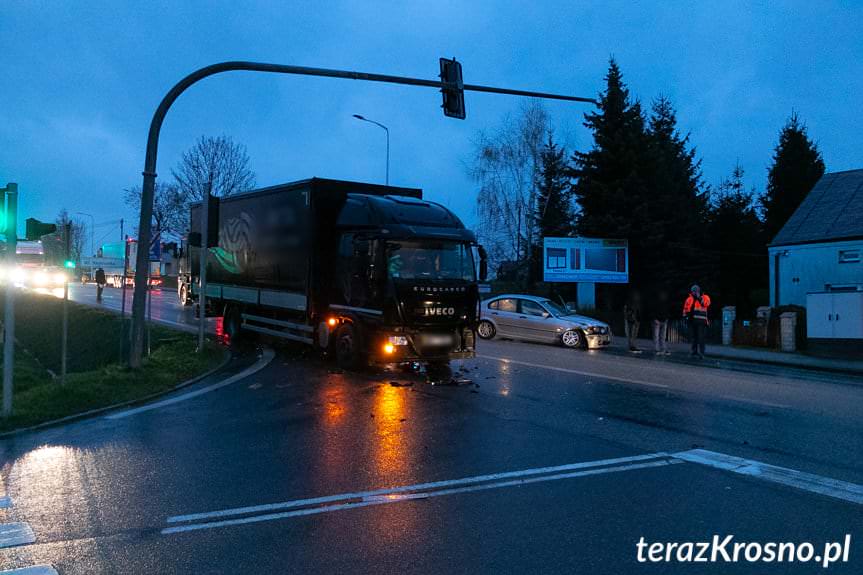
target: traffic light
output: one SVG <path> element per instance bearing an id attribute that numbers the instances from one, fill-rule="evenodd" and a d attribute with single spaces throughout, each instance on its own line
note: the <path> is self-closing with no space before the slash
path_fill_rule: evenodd
<path id="1" fill-rule="evenodd" d="M 220 200 L 218 196 L 208 195 L 208 212 L 207 233 L 208 237 L 207 242 L 207 247 L 217 247 L 219 243 L 219 222 Z"/>
<path id="2" fill-rule="evenodd" d="M 441 91 L 443 95 L 443 108 L 445 116 L 463 119 L 466 117 L 462 72 L 461 64 L 454 59 L 450 59 L 440 58 L 440 77 L 442 81 L 456 85 L 452 88 L 442 88 Z"/>
<path id="3" fill-rule="evenodd" d="M 64 267 L 70 269 L 74 269 L 76 268 L 76 264 L 74 260 L 69 259 L 64 261 Z"/>
<path id="4" fill-rule="evenodd" d="M 28 241 L 33 241 L 38 240 L 43 236 L 55 233 L 57 229 L 56 224 L 45 223 L 35 219 L 36 218 L 28 218 L 26 221 L 26 232 L 25 236 Z"/>

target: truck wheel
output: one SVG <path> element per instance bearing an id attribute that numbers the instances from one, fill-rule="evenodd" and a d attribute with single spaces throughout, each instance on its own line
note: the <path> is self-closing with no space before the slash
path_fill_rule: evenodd
<path id="1" fill-rule="evenodd" d="M 226 337 L 229 347 L 236 347 L 242 339 L 242 321 L 240 309 L 235 306 L 230 306 L 225 312 L 223 318 L 223 331 Z"/>
<path id="2" fill-rule="evenodd" d="M 561 338 L 561 341 L 564 346 L 570 348 L 579 348 L 584 347 L 585 339 L 580 330 L 572 329 L 564 332 Z"/>
<path id="3" fill-rule="evenodd" d="M 179 298 L 180 304 L 185 307 L 191 305 L 192 303 L 191 299 L 189 298 L 188 289 L 185 284 L 180 287 Z"/>
<path id="4" fill-rule="evenodd" d="M 360 341 L 358 332 L 352 324 L 346 323 L 337 332 L 334 345 L 337 364 L 344 369 L 355 369 L 361 367 L 361 360 L 362 354 Z"/>
<path id="5" fill-rule="evenodd" d="M 486 320 L 481 320 L 477 328 L 477 333 L 480 338 L 488 340 L 492 339 L 495 335 L 496 331 L 494 325 L 490 322 Z"/>

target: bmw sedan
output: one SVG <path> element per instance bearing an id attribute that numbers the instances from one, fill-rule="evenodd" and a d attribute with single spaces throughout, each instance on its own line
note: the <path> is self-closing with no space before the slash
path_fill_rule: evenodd
<path id="1" fill-rule="evenodd" d="M 496 336 L 524 340 L 561 344 L 567 347 L 595 349 L 610 345 L 612 336 L 609 325 L 598 320 L 577 314 L 558 303 L 543 297 L 515 294 L 504 294 L 481 302 L 481 314 L 478 335 L 484 339 L 491 339 Z"/>

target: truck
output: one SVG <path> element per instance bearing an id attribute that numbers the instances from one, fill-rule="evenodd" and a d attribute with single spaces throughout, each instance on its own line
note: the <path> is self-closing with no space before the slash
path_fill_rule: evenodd
<path id="1" fill-rule="evenodd" d="M 87 264 L 92 264 L 94 268 L 102 267 L 105 272 L 108 285 L 117 288 L 122 288 L 124 280 L 129 287 L 134 287 L 134 279 L 138 244 L 136 239 L 128 238 L 123 242 L 112 242 L 103 244 L 100 251 L 101 257 L 89 259 L 82 263 Z M 160 261 L 149 261 L 149 287 L 156 287 L 162 284 Z"/>
<path id="2" fill-rule="evenodd" d="M 201 244 L 210 244 L 206 251 L 206 310 L 198 311 L 220 317 L 224 339 L 234 343 L 247 331 L 304 343 L 334 355 L 338 364 L 349 369 L 368 364 L 421 363 L 440 366 L 454 359 L 474 357 L 479 311 L 478 279 L 484 281 L 487 271 L 485 252 L 459 218 L 443 205 L 422 199 L 422 190 L 319 178 L 312 178 L 222 198 L 209 209 L 208 229 L 217 231 L 205 242 L 201 235 L 201 202 L 191 205 L 190 231 L 181 254 L 184 260 L 178 279 L 178 295 L 182 304 L 190 305 L 198 300 Z"/>

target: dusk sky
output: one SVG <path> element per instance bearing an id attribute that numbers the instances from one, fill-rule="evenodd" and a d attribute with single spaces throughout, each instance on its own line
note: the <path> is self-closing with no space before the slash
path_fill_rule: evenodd
<path id="1" fill-rule="evenodd" d="M 829 172 L 863 167 L 863 70 L 863 2 L 692 3 L 688 2 L 432 2 L 47 2 L 6 0 L 0 7 L 0 184 L 19 182 L 21 223 L 28 216 L 53 221 L 60 208 L 94 214 L 97 242 L 119 239 L 119 230 L 106 222 L 137 217 L 123 203 L 122 189 L 140 183 L 147 129 L 154 109 L 165 92 L 184 75 L 205 64 L 238 59 L 436 78 L 439 56 L 455 57 L 463 63 L 465 82 L 594 97 L 602 88 L 610 54 L 617 57 L 632 93 L 646 103 L 662 93 L 677 107 L 680 124 L 699 151 L 706 183 L 714 185 L 740 161 L 749 184 L 762 191 L 778 132 L 793 109 L 797 111 L 822 151 Z M 391 133 L 391 184 L 424 188 L 427 197 L 451 206 L 469 225 L 475 220 L 475 186 L 465 172 L 473 138 L 480 129 L 492 129 L 521 104 L 517 97 L 467 93 L 467 121 L 443 117 L 438 90 L 342 80 L 235 72 L 207 79 L 183 95 L 169 113 L 162 132 L 158 173 L 165 180 L 183 152 L 201 135 L 228 135 L 247 146 L 259 187 L 315 176 L 384 183 L 385 138 L 382 130 L 351 118 L 356 113 L 388 125 Z M 569 149 L 588 149 L 592 140 L 582 121 L 587 105 L 548 101 L 558 136 Z"/>

